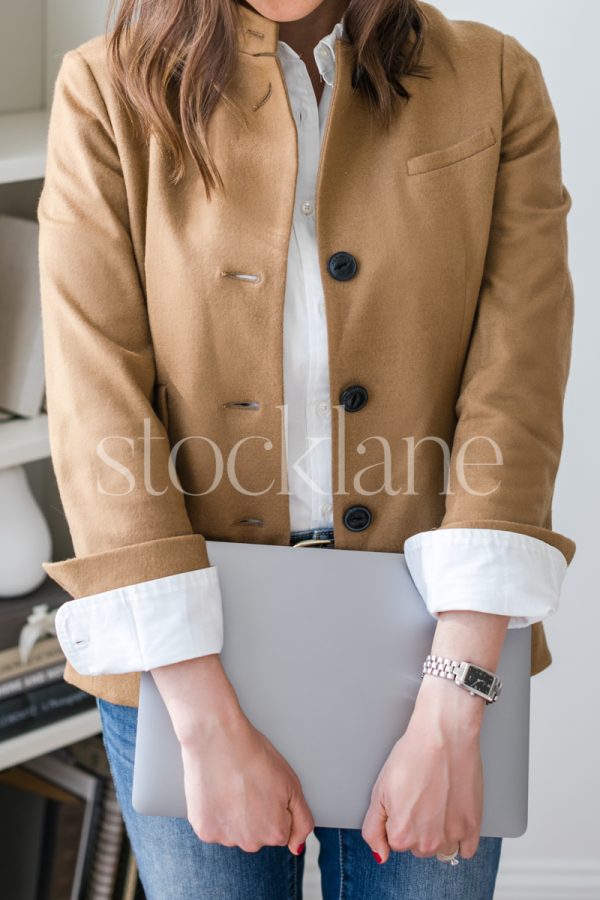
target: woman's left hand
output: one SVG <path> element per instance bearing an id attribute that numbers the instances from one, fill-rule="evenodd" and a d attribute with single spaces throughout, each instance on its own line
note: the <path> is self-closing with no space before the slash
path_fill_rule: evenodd
<path id="1" fill-rule="evenodd" d="M 483 775 L 480 748 L 480 731 L 485 705 L 484 699 L 470 694 L 449 680 L 432 676 L 424 676 L 408 728 L 392 749 L 372 789 L 370 805 L 364 820 L 361 833 L 378 862 L 385 863 L 391 850 L 402 851 L 410 850 L 416 857 L 430 857 L 439 854 L 452 854 L 460 841 L 460 857 L 472 858 L 479 844 L 483 799 Z"/>

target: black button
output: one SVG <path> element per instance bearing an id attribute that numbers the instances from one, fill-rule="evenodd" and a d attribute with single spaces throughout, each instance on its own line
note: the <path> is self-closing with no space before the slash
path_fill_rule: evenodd
<path id="1" fill-rule="evenodd" d="M 351 279 L 356 274 L 357 268 L 357 263 L 355 257 L 351 254 L 344 251 L 334 253 L 329 259 L 328 264 L 328 271 L 334 279 L 341 281 L 345 281 Z"/>
<path id="2" fill-rule="evenodd" d="M 344 407 L 346 412 L 355 412 L 360 410 L 368 403 L 368 392 L 362 385 L 351 385 L 343 390 L 340 395 L 340 402 Z"/>
<path id="3" fill-rule="evenodd" d="M 367 507 L 357 505 L 347 508 L 344 513 L 343 520 L 344 526 L 349 530 L 355 532 L 359 532 L 364 530 L 370 526 L 372 519 L 372 515 L 370 511 Z"/>

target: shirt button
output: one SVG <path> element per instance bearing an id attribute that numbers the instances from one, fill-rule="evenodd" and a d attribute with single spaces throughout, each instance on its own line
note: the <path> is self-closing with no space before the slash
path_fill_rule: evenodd
<path id="1" fill-rule="evenodd" d="M 322 506 L 321 511 L 323 518 L 327 518 L 331 517 L 333 510 L 333 508 L 331 504 L 327 503 Z"/>
<path id="2" fill-rule="evenodd" d="M 312 214 L 313 210 L 313 203 L 310 201 L 304 201 L 301 205 L 301 209 L 304 214 L 308 215 Z"/>
<path id="3" fill-rule="evenodd" d="M 316 412 L 318 416 L 323 417 L 329 415 L 330 411 L 330 406 L 329 402 L 325 401 L 319 401 L 316 405 Z"/>
<path id="4" fill-rule="evenodd" d="M 321 301 L 318 306 L 318 307 L 320 314 L 324 316 L 325 314 L 325 303 L 322 301 Z"/>

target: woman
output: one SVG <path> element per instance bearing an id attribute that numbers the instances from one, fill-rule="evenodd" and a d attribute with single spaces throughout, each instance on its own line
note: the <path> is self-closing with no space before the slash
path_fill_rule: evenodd
<path id="1" fill-rule="evenodd" d="M 206 553 L 205 539 L 284 544 L 307 540 L 338 548 L 402 552 L 436 626 L 431 654 L 496 670 L 507 628 L 532 625 L 532 676 L 552 663 L 541 622 L 558 607 L 561 582 L 576 545 L 551 527 L 551 500 L 562 445 L 562 406 L 570 359 L 573 300 L 567 261 L 566 217 L 572 201 L 562 183 L 557 122 L 538 62 L 515 38 L 473 21 L 452 22 L 433 6 L 408 0 L 255 0 L 195 0 L 141 5 L 123 0 L 109 44 L 98 37 L 65 54 L 56 85 L 50 125 L 47 175 L 39 206 L 42 301 L 52 457 L 76 555 L 44 568 L 73 597 L 57 613 L 57 631 L 68 659 L 64 678 L 96 696 L 119 798 L 149 900 L 215 897 L 275 900 L 301 896 L 304 842 L 315 825 L 295 772 L 245 715 L 219 661 L 223 638 L 218 576 Z M 362 830 L 315 828 L 325 897 L 486 899 L 493 895 L 502 839 L 481 836 L 482 778 L 479 736 L 487 701 L 442 678 L 424 677 L 411 720 L 380 772 Z M 152 671 L 182 746 L 189 820 L 138 816 L 129 803 L 140 671 Z"/>

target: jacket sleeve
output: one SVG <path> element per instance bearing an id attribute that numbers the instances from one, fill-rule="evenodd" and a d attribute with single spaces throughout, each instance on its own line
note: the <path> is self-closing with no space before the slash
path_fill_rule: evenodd
<path id="1" fill-rule="evenodd" d="M 73 597 L 57 611 L 57 634 L 67 658 L 82 675 L 137 671 L 220 650 L 223 640 L 218 574 L 208 561 L 204 538 L 192 530 L 183 495 L 168 476 L 169 438 L 152 405 L 157 374 L 144 293 L 131 238 L 125 183 L 110 118 L 91 69 L 78 49 L 64 55 L 55 86 L 49 126 L 46 177 L 38 204 L 40 284 L 51 457 L 74 549 L 73 558 L 44 564 L 45 571 Z"/>
<path id="2" fill-rule="evenodd" d="M 502 68 L 503 118 L 500 158 L 486 261 L 456 409 L 457 421 L 451 455 L 444 517 L 438 528 L 411 536 L 405 543 L 406 562 L 431 614 L 452 609 L 472 609 L 511 616 L 508 627 L 521 627 L 543 619 L 557 610 L 563 577 L 576 549 L 573 541 L 552 529 L 551 506 L 563 439 L 563 403 L 570 364 L 573 317 L 573 288 L 569 270 L 566 221 L 572 200 L 562 181 L 560 137 L 555 113 L 538 60 L 511 35 L 504 35 Z"/>

